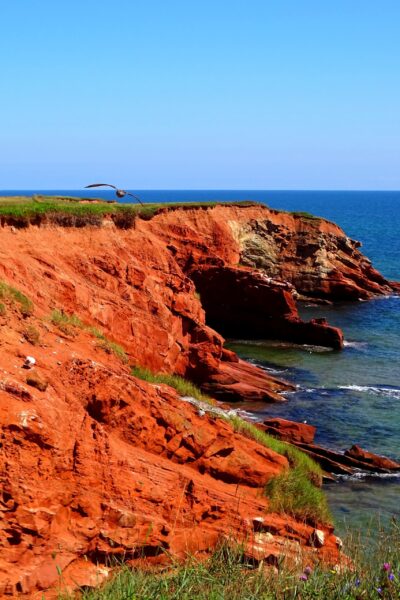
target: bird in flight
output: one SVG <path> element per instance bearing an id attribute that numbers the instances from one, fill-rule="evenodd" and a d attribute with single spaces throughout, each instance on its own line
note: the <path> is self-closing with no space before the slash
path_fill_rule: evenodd
<path id="1" fill-rule="evenodd" d="M 115 186 L 110 184 L 98 183 L 94 183 L 96 184 L 91 184 L 84 187 L 86 188 L 105 187 L 109 187 L 113 188 L 116 192 L 116 196 L 119 198 L 123 198 L 125 196 L 130 196 L 134 198 L 142 205 L 144 205 L 144 203 L 136 196 L 125 190 L 119 189 Z"/>

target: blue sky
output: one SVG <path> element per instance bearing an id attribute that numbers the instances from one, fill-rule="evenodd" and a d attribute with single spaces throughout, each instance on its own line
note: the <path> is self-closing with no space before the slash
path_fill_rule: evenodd
<path id="1" fill-rule="evenodd" d="M 153 188 L 264 189 L 400 189 L 400 0 L 317 0 L 201 0 L 113 0 L 51 0 L 20 0 L 1 4 L 0 67 L 0 188 L 79 188 L 94 180 L 107 180 L 134 189 Z"/>

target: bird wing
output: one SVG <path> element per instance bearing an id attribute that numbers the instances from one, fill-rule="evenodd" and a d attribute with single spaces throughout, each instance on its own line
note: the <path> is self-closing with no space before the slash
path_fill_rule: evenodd
<path id="1" fill-rule="evenodd" d="M 110 184 L 100 183 L 94 183 L 96 184 L 91 184 L 84 187 L 86 188 L 101 187 L 103 186 L 110 187 L 114 189 L 117 189 L 116 186 Z"/>
<path id="2" fill-rule="evenodd" d="M 127 195 L 132 197 L 136 199 L 141 205 L 144 205 L 144 203 L 136 196 L 128 192 L 127 191 Z"/>

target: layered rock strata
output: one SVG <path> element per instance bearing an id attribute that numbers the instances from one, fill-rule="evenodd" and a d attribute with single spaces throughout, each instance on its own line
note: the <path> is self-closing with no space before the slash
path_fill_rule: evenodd
<path id="1" fill-rule="evenodd" d="M 358 472 L 363 472 L 371 474 L 395 474 L 400 472 L 400 464 L 393 460 L 386 457 L 375 454 L 363 449 L 357 445 L 353 445 L 350 449 L 340 452 L 325 448 L 314 443 L 316 428 L 310 424 L 300 423 L 280 418 L 271 418 L 258 425 L 262 430 L 280 439 L 293 444 L 300 448 L 309 455 L 329 474 L 353 475 Z"/>
<path id="2" fill-rule="evenodd" d="M 268 512 L 268 500 L 264 494 L 265 483 L 289 467 L 286 458 L 235 432 L 229 422 L 206 412 L 165 385 L 153 385 L 131 376 L 127 367 L 90 332 L 78 328 L 62 331 L 50 321 L 33 316 L 23 318 L 12 304 L 7 303 L 5 312 L 0 316 L 1 354 L 0 399 L 1 442 L 0 471 L 0 597 L 56 599 L 61 591 L 77 587 L 98 585 L 111 575 L 113 559 L 139 565 L 144 561 L 148 565 L 169 561 L 169 556 L 184 560 L 188 554 L 205 555 L 221 541 L 244 544 L 246 555 L 256 561 L 277 565 L 284 555 L 301 556 L 310 563 L 322 559 L 335 564 L 340 560 L 336 536 L 327 524 L 306 524 Z M 317 549 L 312 541 L 316 525 L 324 534 L 324 546 Z M 38 333 L 35 344 L 27 341 L 26 331 Z M 46 382 L 45 386 L 32 385 L 33 381 Z"/>
<path id="3" fill-rule="evenodd" d="M 261 207 L 218 207 L 207 209 L 163 211 L 147 222 L 138 218 L 133 228 L 122 230 L 106 218 L 101 227 L 74 228 L 32 226 L 18 231 L 5 225 L 0 232 L 0 280 L 31 298 L 32 311 L 18 309 L 18 294 L 2 300 L 0 315 L 0 396 L 1 448 L 0 596 L 52 597 L 52 592 L 42 592 L 63 582 L 67 586 L 99 584 L 109 573 L 108 558 L 113 556 L 135 562 L 145 559 L 156 562 L 170 555 L 183 558 L 189 552 L 205 553 L 227 535 L 248 543 L 259 559 L 274 562 L 286 551 L 288 537 L 295 556 L 301 547 L 311 560 L 338 561 L 338 544 L 331 527 L 318 523 L 325 542 L 321 548 L 315 547 L 315 526 L 268 513 L 268 501 L 263 492 L 267 481 L 289 467 L 285 458 L 234 432 L 229 423 L 212 417 L 182 399 L 168 386 L 148 384 L 131 376 L 128 368 L 113 354 L 114 342 L 124 346 L 129 362 L 152 370 L 185 375 L 221 399 L 282 400 L 279 391 L 292 387 L 267 375 L 263 370 L 242 361 L 224 348 L 224 338 L 206 323 L 208 310 L 210 320 L 232 334 L 241 327 L 241 317 L 256 336 L 256 317 L 263 335 L 340 347 L 341 333 L 323 323 L 302 323 L 293 301 L 293 290 L 333 298 L 347 293 L 347 298 L 391 291 L 390 284 L 376 276 L 339 228 L 323 221 L 313 223 Z M 265 264 L 261 272 L 238 264 L 250 260 L 249 241 L 256 227 L 264 231 L 267 222 L 286 229 L 291 240 L 285 252 L 281 229 L 275 244 L 282 244 L 282 270 L 271 277 Z M 50 315 L 54 309 L 77 315 L 85 326 L 60 329 Z M 307 276 L 316 260 L 314 246 L 329 240 L 330 248 L 318 277 Z M 237 311 L 236 325 L 222 308 L 214 308 L 209 296 Z M 217 286 L 211 274 L 220 272 L 224 285 Z M 294 276 L 296 269 L 304 274 L 303 288 Z M 308 239 L 309 252 L 297 241 Z"/>

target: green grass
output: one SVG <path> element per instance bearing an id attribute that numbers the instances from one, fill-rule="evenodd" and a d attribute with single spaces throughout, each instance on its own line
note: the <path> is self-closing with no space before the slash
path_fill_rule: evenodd
<path id="1" fill-rule="evenodd" d="M 136 217 L 149 220 L 160 211 L 164 210 L 213 208 L 218 205 L 223 204 L 245 207 L 255 205 L 255 203 L 246 201 L 225 203 L 213 201 L 198 203 L 158 203 L 141 205 L 136 203 L 123 203 L 103 201 L 95 198 L 88 199 L 58 196 L 36 196 L 30 197 L 17 196 L 13 197 L 0 197 L 0 221 L 24 228 L 30 224 L 52 223 L 57 225 L 78 227 L 91 226 L 100 226 L 104 217 L 109 216 L 119 228 L 128 228 L 133 227 Z"/>
<path id="2" fill-rule="evenodd" d="M 302 567 L 282 558 L 278 564 L 278 571 L 260 568 L 247 559 L 241 547 L 231 548 L 223 544 L 206 560 L 200 561 L 191 556 L 182 564 L 174 563 L 164 572 L 154 572 L 135 569 L 122 565 L 115 572 L 114 576 L 102 587 L 92 590 L 82 590 L 78 597 L 84 600 L 295 600 L 372 600 L 376 599 L 393 600 L 400 598 L 400 535 L 398 523 L 394 523 L 390 529 L 375 529 L 374 540 L 370 545 L 362 535 L 349 534 L 344 541 L 344 552 L 349 555 L 353 563 L 351 568 L 334 569 L 318 563 L 313 564 L 303 560 Z M 60 599 L 66 600 L 72 596 L 60 595 Z"/>
<path id="3" fill-rule="evenodd" d="M 3 308 L 2 314 L 4 314 L 6 310 L 5 303 L 10 302 L 13 306 L 17 306 L 19 310 L 23 317 L 27 317 L 31 315 L 33 311 L 34 306 L 32 301 L 18 289 L 10 285 L 3 281 L 0 281 L 0 299 L 4 301 L 2 304 Z"/>
<path id="4" fill-rule="evenodd" d="M 82 321 L 74 314 L 68 314 L 61 310 L 56 309 L 52 311 L 50 317 L 50 321 L 62 332 L 67 335 L 75 335 L 75 328 L 84 329 L 84 325 Z"/>
<path id="5" fill-rule="evenodd" d="M 271 511 L 286 514 L 313 524 L 321 523 L 330 523 L 332 519 L 330 513 L 325 495 L 320 488 L 322 481 L 322 470 L 312 459 L 296 447 L 279 440 L 265 433 L 252 424 L 236 416 L 231 416 L 229 419 L 235 430 L 240 432 L 270 449 L 286 457 L 290 465 L 290 469 L 270 480 L 266 486 L 265 492 L 269 500 L 269 507 Z"/>
<path id="6" fill-rule="evenodd" d="M 162 373 L 154 373 L 148 369 L 138 366 L 134 366 L 131 371 L 132 375 L 143 380 L 156 384 L 165 384 L 175 389 L 182 396 L 192 397 L 201 402 L 203 402 L 213 405 L 216 403 L 209 396 L 205 394 L 193 383 L 177 375 L 174 375 Z"/>
<path id="7" fill-rule="evenodd" d="M 317 216 L 316 216 L 308 212 L 302 211 L 292 211 L 291 214 L 296 217 L 299 217 L 311 220 L 321 220 L 321 217 Z"/>
<path id="8" fill-rule="evenodd" d="M 125 364 L 129 361 L 126 353 L 122 346 L 110 340 L 106 337 L 102 331 L 97 328 L 89 326 L 85 329 L 90 333 L 99 340 L 98 346 L 105 351 L 110 354 L 112 353 L 119 358 Z"/>
<path id="9" fill-rule="evenodd" d="M 76 314 L 68 314 L 61 310 L 56 309 L 51 312 L 50 320 L 61 331 L 67 335 L 74 335 L 76 329 L 80 329 L 89 333 L 99 340 L 98 347 L 110 354 L 112 353 L 124 363 L 128 363 L 128 358 L 126 353 L 122 346 L 108 339 L 102 331 L 95 327 L 85 324 Z"/>
<path id="10" fill-rule="evenodd" d="M 291 467 L 279 476 L 274 478 L 267 484 L 265 492 L 269 499 L 269 505 L 272 512 L 284 513 L 314 524 L 319 523 L 331 523 L 331 517 L 325 496 L 320 487 L 322 480 L 322 470 L 312 459 L 296 447 L 279 440 L 267 434 L 248 422 L 235 415 L 227 414 L 225 418 L 232 426 L 235 431 L 243 434 L 275 452 L 286 457 Z M 154 373 L 147 369 L 135 365 L 131 370 L 132 375 L 152 383 L 164 383 L 176 389 L 181 396 L 190 396 L 200 401 L 210 404 L 215 404 L 211 398 L 202 393 L 200 389 L 192 383 L 179 376 L 161 373 Z"/>

